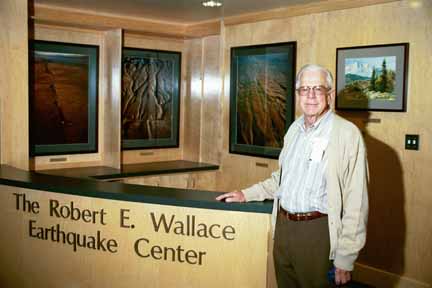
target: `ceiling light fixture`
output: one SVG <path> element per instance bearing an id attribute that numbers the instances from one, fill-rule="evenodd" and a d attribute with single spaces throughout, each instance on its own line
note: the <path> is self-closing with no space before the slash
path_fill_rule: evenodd
<path id="1" fill-rule="evenodd" d="M 214 7 L 218 7 L 222 6 L 222 2 L 213 0 L 209 0 L 207 1 L 203 1 L 202 4 L 204 7 L 209 7 L 213 8 Z"/>
<path id="2" fill-rule="evenodd" d="M 422 5 L 423 4 L 421 0 L 411 0 L 408 2 L 410 7 L 415 8 L 420 8 Z"/>

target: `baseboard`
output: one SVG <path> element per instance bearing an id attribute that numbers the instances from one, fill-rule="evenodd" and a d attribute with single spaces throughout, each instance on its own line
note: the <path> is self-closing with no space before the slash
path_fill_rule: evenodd
<path id="1" fill-rule="evenodd" d="M 360 282 L 379 288 L 432 288 L 432 285 L 427 283 L 423 282 L 410 278 L 402 276 L 382 270 L 369 266 L 362 264 L 356 263 L 355 268 L 353 274 L 353 279 Z"/>

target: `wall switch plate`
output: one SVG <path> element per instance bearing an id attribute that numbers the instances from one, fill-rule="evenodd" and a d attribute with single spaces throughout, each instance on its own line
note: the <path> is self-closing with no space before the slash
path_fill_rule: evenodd
<path id="1" fill-rule="evenodd" d="M 405 149 L 410 150 L 419 150 L 419 135 L 407 134 L 405 138 Z"/>

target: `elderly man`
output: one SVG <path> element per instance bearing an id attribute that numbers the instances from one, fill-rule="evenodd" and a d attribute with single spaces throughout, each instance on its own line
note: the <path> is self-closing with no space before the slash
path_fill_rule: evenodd
<path id="1" fill-rule="evenodd" d="M 279 287 L 329 287 L 327 274 L 334 264 L 335 282 L 338 286 L 351 280 L 351 272 L 360 249 L 364 246 L 366 235 L 366 226 L 368 210 L 367 179 L 367 163 L 365 147 L 360 131 L 351 123 L 334 114 L 329 107 L 334 95 L 332 87 L 333 78 L 328 70 L 318 65 L 310 65 L 303 66 L 296 78 L 296 92 L 297 104 L 303 113 L 290 127 L 284 138 L 284 145 L 279 158 L 279 169 L 268 179 L 243 190 L 226 193 L 215 198 L 220 201 L 232 202 L 261 201 L 265 199 L 274 199 L 273 217 L 275 224 L 274 249 L 274 259 L 277 282 Z"/>

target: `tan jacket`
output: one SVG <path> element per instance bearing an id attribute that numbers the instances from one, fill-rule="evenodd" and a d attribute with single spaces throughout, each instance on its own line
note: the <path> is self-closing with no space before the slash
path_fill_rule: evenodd
<path id="1" fill-rule="evenodd" d="M 334 114 L 330 139 L 327 149 L 328 163 L 326 174 L 328 197 L 330 252 L 329 258 L 333 260 L 336 267 L 346 270 L 351 271 L 360 250 L 365 245 L 368 213 L 368 196 L 367 192 L 368 172 L 367 160 L 365 147 L 361 133 L 357 127 L 350 122 Z M 247 201 L 261 201 L 265 199 L 273 199 L 278 188 L 280 171 L 278 170 L 268 179 L 243 190 Z M 284 147 L 279 158 L 279 163 L 281 163 L 287 148 L 293 139 L 298 127 L 292 124 L 284 138 Z M 274 201 L 272 222 L 274 227 L 278 205 L 278 201 Z"/>

